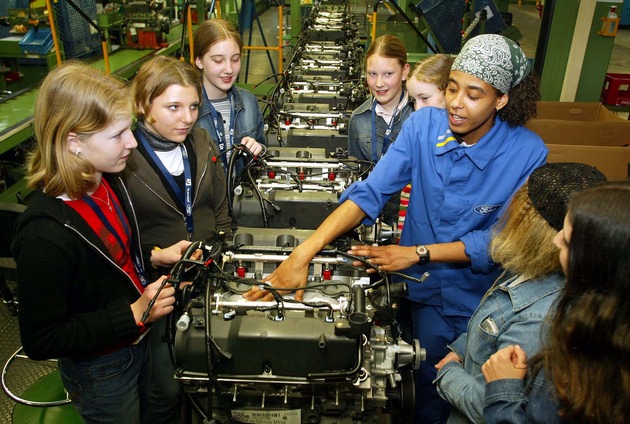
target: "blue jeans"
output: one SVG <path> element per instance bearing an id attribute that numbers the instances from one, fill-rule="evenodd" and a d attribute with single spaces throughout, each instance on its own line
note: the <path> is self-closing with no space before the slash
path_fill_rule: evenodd
<path id="1" fill-rule="evenodd" d="M 148 400 L 150 373 L 150 352 L 146 336 L 140 343 L 126 347 L 114 352 L 100 356 L 86 359 L 64 358 L 59 359 L 58 366 L 64 386 L 68 392 L 74 407 L 86 423 L 134 424 L 148 422 Z"/>
<path id="2" fill-rule="evenodd" d="M 170 356 L 168 344 L 162 340 L 166 327 L 166 317 L 154 322 L 152 326 L 151 332 L 148 336 L 151 350 L 151 382 L 149 394 L 150 398 L 150 420 L 151 424 L 175 424 L 180 423 L 182 394 L 179 383 L 174 378 L 174 368 Z"/>

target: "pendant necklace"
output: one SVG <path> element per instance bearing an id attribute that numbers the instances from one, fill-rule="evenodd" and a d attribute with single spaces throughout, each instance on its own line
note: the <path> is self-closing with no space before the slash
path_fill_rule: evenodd
<path id="1" fill-rule="evenodd" d="M 92 197 L 92 198 L 101 202 L 107 206 L 110 212 L 113 212 L 112 205 L 111 206 L 110 196 L 108 191 L 106 187 L 103 186 L 104 189 L 106 194 L 106 201 L 97 197 L 93 195 L 89 196 Z"/>

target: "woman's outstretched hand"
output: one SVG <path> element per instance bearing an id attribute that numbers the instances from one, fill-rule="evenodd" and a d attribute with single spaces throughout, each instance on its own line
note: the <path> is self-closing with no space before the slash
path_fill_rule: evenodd
<path id="1" fill-rule="evenodd" d="M 299 255 L 296 250 L 285 260 L 284 260 L 274 272 L 263 279 L 262 281 L 270 285 L 276 289 L 292 289 L 305 287 L 307 282 L 310 259 L 306 260 Z M 258 287 L 254 287 L 243 295 L 245 299 L 253 301 L 259 300 L 270 301 L 274 299 L 273 295 L 266 290 L 261 289 Z M 299 301 L 303 301 L 304 293 L 303 289 L 295 292 L 295 299 Z"/>

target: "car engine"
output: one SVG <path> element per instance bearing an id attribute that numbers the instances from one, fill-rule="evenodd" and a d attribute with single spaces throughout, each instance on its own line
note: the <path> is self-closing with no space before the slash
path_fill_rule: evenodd
<path id="1" fill-rule="evenodd" d="M 364 270 L 352 266 L 353 260 L 361 260 L 345 253 L 349 240 L 341 240 L 312 259 L 303 300 L 298 302 L 293 294 L 263 286 L 273 294 L 273 300 L 248 301 L 241 295 L 253 286 L 261 286 L 260 280 L 274 270 L 311 230 L 240 228 L 229 245 L 218 236 L 215 244 L 195 242 L 168 278 L 178 289 L 177 310 L 171 320 L 171 340 L 176 376 L 197 411 L 205 420 L 214 419 L 246 423 L 375 423 L 380 415 L 390 414 L 398 417 L 396 422 L 411 422 L 414 396 L 412 371 L 425 356 L 417 340 L 408 343 L 402 340 L 395 315 L 399 299 L 406 294 L 406 283 L 390 284 L 388 275 L 382 272 L 371 278 Z M 189 260 L 192 250 L 204 252 L 200 260 Z"/>

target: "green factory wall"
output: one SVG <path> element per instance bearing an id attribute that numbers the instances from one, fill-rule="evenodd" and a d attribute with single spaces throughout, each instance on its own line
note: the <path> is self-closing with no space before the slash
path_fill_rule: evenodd
<path id="1" fill-rule="evenodd" d="M 580 0 L 556 0 L 555 7 L 547 49 L 544 61 L 544 66 L 541 78 L 541 99 L 547 101 L 555 101 L 559 100 L 562 89 L 568 59 L 570 52 L 571 42 L 575 28 L 575 24 L 580 4 Z"/>
<path id="2" fill-rule="evenodd" d="M 617 14 L 621 15 L 621 3 L 607 2 L 598 1 L 596 5 L 590 31 L 588 43 L 584 57 L 584 61 L 575 97 L 575 101 L 588 102 L 596 102 L 600 101 L 601 93 L 614 45 L 614 37 L 607 36 L 603 36 L 598 33 L 601 29 L 602 23 L 601 17 L 607 17 L 610 6 L 617 5 Z"/>

